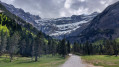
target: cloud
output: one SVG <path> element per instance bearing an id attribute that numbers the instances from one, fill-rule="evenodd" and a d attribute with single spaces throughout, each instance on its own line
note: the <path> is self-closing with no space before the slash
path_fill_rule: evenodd
<path id="1" fill-rule="evenodd" d="M 65 8 L 69 9 L 72 3 L 72 0 L 66 0 L 66 1 L 64 5 Z"/>
<path id="2" fill-rule="evenodd" d="M 5 3 L 11 4 L 15 1 L 13 0 L 0 0 L 3 2 L 7 2 Z"/>
<path id="3" fill-rule="evenodd" d="M 12 4 L 16 7 L 24 9 L 26 12 L 29 12 L 33 14 L 41 16 L 43 18 L 54 18 L 61 17 L 70 16 L 75 14 L 76 15 L 85 14 L 89 14 L 96 11 L 100 12 L 104 10 L 107 6 L 119 0 L 2 0 L 2 1 L 7 3 Z"/>

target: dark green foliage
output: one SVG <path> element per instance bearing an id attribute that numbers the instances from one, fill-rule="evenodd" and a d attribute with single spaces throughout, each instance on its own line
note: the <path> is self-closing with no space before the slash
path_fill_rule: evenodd
<path id="1" fill-rule="evenodd" d="M 114 54 L 117 56 L 119 52 L 119 47 L 118 42 L 117 44 L 115 40 L 111 43 L 113 44 Z"/>
<path id="2" fill-rule="evenodd" d="M 10 63 L 12 61 L 13 57 L 13 55 L 17 53 L 18 49 L 18 45 L 20 37 L 19 36 L 17 33 L 15 33 L 10 37 L 9 38 L 8 47 L 9 45 L 8 50 L 8 51 L 10 55 Z"/>
<path id="3" fill-rule="evenodd" d="M 0 33 L 0 55 L 1 55 L 6 52 L 7 40 L 7 32 L 5 33 L 4 34 L 3 29 Z"/>
<path id="4" fill-rule="evenodd" d="M 101 43 L 99 46 L 99 53 L 101 56 L 104 52 L 103 49 L 103 45 Z"/>
<path id="5" fill-rule="evenodd" d="M 65 56 L 67 53 L 67 49 L 66 42 L 65 38 L 59 43 L 58 48 L 58 52 L 62 57 L 66 57 Z"/>
<path id="6" fill-rule="evenodd" d="M 45 52 L 44 49 L 46 48 L 43 48 L 45 44 L 48 48 L 46 41 L 47 43 L 46 35 L 41 32 L 40 32 L 37 30 L 31 25 L 27 23 L 22 24 L 24 25 L 18 24 L 18 22 L 14 20 L 13 20 L 5 15 L 6 14 L 0 14 L 0 22 L 1 20 L 0 25 L 0 55 L 7 53 L 11 54 L 10 55 L 10 59 L 12 62 L 13 55 L 16 54 L 20 54 L 22 56 L 30 57 L 30 56 L 34 57 L 32 56 L 39 56 L 40 58 L 40 54 L 41 55 Z M 52 50 L 56 50 L 56 46 L 53 45 L 52 47 L 55 48 Z M 57 52 L 56 51 L 52 51 L 53 54 Z M 51 40 L 53 40 L 52 37 Z"/>
<path id="7" fill-rule="evenodd" d="M 49 39 L 48 44 L 48 54 L 51 54 L 52 52 L 52 43 L 53 43 L 51 39 Z"/>
<path id="8" fill-rule="evenodd" d="M 73 46 L 73 51 L 74 53 L 78 53 L 80 50 L 79 44 L 78 44 L 75 42 Z"/>
<path id="9" fill-rule="evenodd" d="M 114 40 L 103 40 L 103 43 L 98 43 L 100 44 L 87 42 L 84 44 L 80 44 L 80 45 L 76 43 L 74 43 L 73 47 L 73 51 L 74 53 L 77 52 L 84 55 L 96 55 L 94 54 L 103 55 L 114 55 L 118 56 L 119 50 L 119 43 L 118 43 Z"/>
<path id="10" fill-rule="evenodd" d="M 70 42 L 68 40 L 67 47 L 67 53 L 70 53 L 71 49 L 70 50 L 71 46 L 70 48 Z"/>
<path id="11" fill-rule="evenodd" d="M 42 48 L 41 48 L 43 44 L 43 37 L 42 32 L 40 32 L 36 35 L 38 36 L 35 38 L 34 51 L 35 61 L 37 61 L 37 57 L 41 55 L 39 54 L 42 54 Z"/>

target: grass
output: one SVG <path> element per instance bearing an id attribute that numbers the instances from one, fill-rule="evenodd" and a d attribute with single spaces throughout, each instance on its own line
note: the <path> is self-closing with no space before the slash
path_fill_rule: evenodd
<path id="1" fill-rule="evenodd" d="M 104 55 L 92 55 L 90 56 L 81 56 L 84 61 L 88 63 L 90 63 L 96 66 L 110 67 L 119 67 L 119 57 L 112 56 Z"/>
<path id="2" fill-rule="evenodd" d="M 11 62 L 9 62 L 9 58 L 5 59 L 5 56 L 1 56 L 3 57 L 0 57 L 0 67 L 57 67 L 62 64 L 67 60 L 59 56 L 53 56 L 55 57 L 49 56 L 44 56 L 38 59 L 40 60 L 37 62 L 32 61 L 31 58 L 25 57 L 15 57 L 13 61 Z"/>

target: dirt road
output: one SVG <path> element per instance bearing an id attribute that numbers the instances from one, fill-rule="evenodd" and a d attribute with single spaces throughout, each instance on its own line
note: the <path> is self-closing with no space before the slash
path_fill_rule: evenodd
<path id="1" fill-rule="evenodd" d="M 60 67 L 87 67 L 87 65 L 83 64 L 80 57 L 75 55 L 71 55 L 71 57 Z"/>

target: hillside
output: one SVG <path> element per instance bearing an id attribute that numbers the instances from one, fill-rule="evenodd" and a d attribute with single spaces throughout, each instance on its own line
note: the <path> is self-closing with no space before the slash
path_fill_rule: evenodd
<path id="1" fill-rule="evenodd" d="M 87 27 L 87 28 L 83 30 L 83 32 L 79 34 L 79 35 L 75 37 L 75 39 L 81 42 L 88 41 L 86 40 L 93 42 L 94 41 L 106 39 L 115 39 L 119 37 L 119 31 L 118 33 L 119 29 L 119 17 L 118 19 L 119 15 L 119 7 L 118 9 L 119 5 L 119 2 L 115 2 L 117 3 L 111 5 L 108 7 L 101 13 L 97 16 L 91 21 L 90 22 L 90 23 Z M 72 38 L 68 39 L 70 40 L 74 39 Z"/>
<path id="2" fill-rule="evenodd" d="M 26 12 L 22 9 L 18 8 L 16 8 L 12 5 L 1 2 L 1 4 L 5 6 L 5 8 L 11 12 L 11 13 L 16 15 L 17 16 L 18 16 L 24 20 L 25 21 L 30 23 L 34 25 L 36 24 L 35 20 L 37 20 L 42 19 L 37 15 L 33 15 L 28 12 Z"/>
<path id="3" fill-rule="evenodd" d="M 46 43 L 47 45 L 48 40 L 46 39 L 51 38 L 51 39 L 53 38 L 49 37 L 43 33 L 39 31 L 34 27 L 30 24 L 24 21 L 20 18 L 11 13 L 7 10 L 6 9 L 3 5 L 0 4 L 0 12 L 1 10 L 0 17 L 0 55 L 1 55 L 6 52 L 9 52 L 10 50 L 13 51 L 13 55 L 15 51 L 16 54 L 18 50 L 19 54 L 20 54 L 24 56 L 31 56 L 31 52 L 33 43 L 36 38 L 37 37 L 41 37 L 42 35 L 42 42 Z M 39 36 L 37 36 L 38 34 L 39 32 Z M 24 49 L 23 47 L 24 45 Z"/>
<path id="4" fill-rule="evenodd" d="M 19 17 L 14 14 L 12 14 L 8 9 L 7 11 L 6 7 L 4 7 L 1 3 L 0 1 L 0 8 L 1 14 L 5 15 L 6 17 L 10 18 L 10 19 L 12 22 L 12 24 L 17 24 L 23 28 L 25 28 L 30 31 L 36 33 L 39 31 L 34 27 L 33 26 L 33 25 L 29 24 L 31 23 L 28 23 Z M 7 24 L 6 22 L 5 26 Z M 10 25 L 9 24 L 9 26 L 10 26 Z M 12 26 L 11 25 L 11 27 L 12 27 Z"/>

